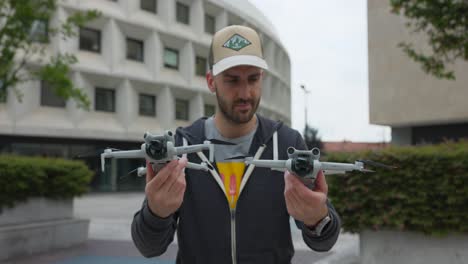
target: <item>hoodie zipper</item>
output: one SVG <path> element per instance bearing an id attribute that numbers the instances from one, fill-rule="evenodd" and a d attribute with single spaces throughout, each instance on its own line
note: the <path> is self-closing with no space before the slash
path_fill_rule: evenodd
<path id="1" fill-rule="evenodd" d="M 234 209 L 230 209 L 231 234 L 231 244 L 232 264 L 237 264 L 237 259 L 236 236 L 236 217 L 235 219 L 236 211 L 236 206 Z M 244 186 L 253 171 L 255 166 L 252 164 L 247 167 L 246 173 L 244 173 L 239 192 L 238 199 L 239 199 Z M 210 170 L 210 172 L 225 194 L 226 194 L 226 190 L 224 188 L 223 184 L 219 175 L 216 170 Z M 259 159 L 263 152 L 266 146 L 262 145 L 257 151 L 255 155 L 254 154 L 254 159 Z M 212 166 L 211 162 L 207 159 L 203 152 L 199 152 L 197 153 L 201 160 L 207 163 Z M 229 200 L 227 198 L 228 205 L 230 208 Z"/>
<path id="2" fill-rule="evenodd" d="M 235 264 L 237 263 L 237 259 L 236 244 L 236 226 L 235 215 L 236 211 L 237 210 L 233 209 L 230 211 L 231 215 L 231 247 L 232 259 L 232 263 Z"/>

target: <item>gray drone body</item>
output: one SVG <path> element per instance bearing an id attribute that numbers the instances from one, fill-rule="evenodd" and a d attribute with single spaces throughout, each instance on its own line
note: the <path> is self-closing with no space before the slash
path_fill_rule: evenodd
<path id="1" fill-rule="evenodd" d="M 153 167 L 159 164 L 165 164 L 172 160 L 179 159 L 178 155 L 200 152 L 204 150 L 209 150 L 210 161 L 213 161 L 213 146 L 209 141 L 205 141 L 203 144 L 175 147 L 175 142 L 173 133 L 171 131 L 167 131 L 162 135 L 154 135 L 147 132 L 144 135 L 145 144 L 144 142 L 139 150 L 118 151 L 114 151 L 111 149 L 105 149 L 101 156 L 102 172 L 105 168 L 105 158 L 125 158 L 129 159 L 134 158 L 146 159 Z M 205 162 L 199 164 L 188 162 L 186 168 L 198 170 L 203 170 L 207 171 L 213 169 Z M 138 176 L 142 176 L 146 175 L 146 167 L 139 167 L 137 171 Z"/>

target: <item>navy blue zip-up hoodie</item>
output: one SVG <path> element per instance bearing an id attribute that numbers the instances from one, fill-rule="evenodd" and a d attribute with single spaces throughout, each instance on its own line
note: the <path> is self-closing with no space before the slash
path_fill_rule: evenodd
<path id="1" fill-rule="evenodd" d="M 230 208 L 223 190 L 209 172 L 186 169 L 186 189 L 182 205 L 176 213 L 164 219 L 153 214 L 149 209 L 145 198 L 142 209 L 135 214 L 132 224 L 132 237 L 136 246 L 145 257 L 152 257 L 162 255 L 172 241 L 177 229 L 178 251 L 176 263 L 198 263 L 209 264 L 232 263 L 232 241 L 235 241 L 235 262 L 239 264 L 256 263 L 268 263 L 289 264 L 294 254 L 290 225 L 290 217 L 287 211 L 284 196 L 284 172 L 255 167 L 238 199 L 235 214 L 232 218 Z M 257 115 L 259 124 L 251 145 L 249 153 L 252 157 L 260 146 L 266 145 L 260 159 L 273 159 L 273 133 L 278 130 L 278 159 L 288 159 L 286 149 L 290 146 L 300 149 L 307 148 L 299 132 L 281 124 Z M 314 251 L 328 251 L 336 243 L 340 230 L 340 220 L 332 205 L 328 203 L 329 211 L 332 219 L 320 236 L 313 236 L 301 222 L 296 221 L 297 227 L 301 229 L 305 243 Z M 203 143 L 205 139 L 204 127 L 205 117 L 196 121 L 189 127 L 176 129 L 176 145 L 182 145 L 182 137 L 186 138 L 190 145 Z M 188 158 L 190 162 L 201 163 L 200 158 L 195 154 L 189 154 Z M 235 223 L 235 240 L 231 239 L 232 219 Z"/>

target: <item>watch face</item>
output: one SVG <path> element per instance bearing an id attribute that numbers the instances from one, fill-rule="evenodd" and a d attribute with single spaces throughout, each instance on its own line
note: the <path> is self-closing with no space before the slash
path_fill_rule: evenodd
<path id="1" fill-rule="evenodd" d="M 331 219 L 329 215 L 328 215 L 320 221 L 317 225 L 315 229 L 312 233 L 315 235 L 320 236 L 322 232 L 322 231 L 327 224 L 331 221 Z"/>

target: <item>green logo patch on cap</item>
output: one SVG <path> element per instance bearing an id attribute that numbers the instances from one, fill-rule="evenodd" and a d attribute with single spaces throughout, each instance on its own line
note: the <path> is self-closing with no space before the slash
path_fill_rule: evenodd
<path id="1" fill-rule="evenodd" d="M 237 34 L 235 34 L 223 44 L 223 47 L 228 48 L 233 50 L 238 51 L 247 46 L 251 44 L 252 43 L 243 37 Z"/>

